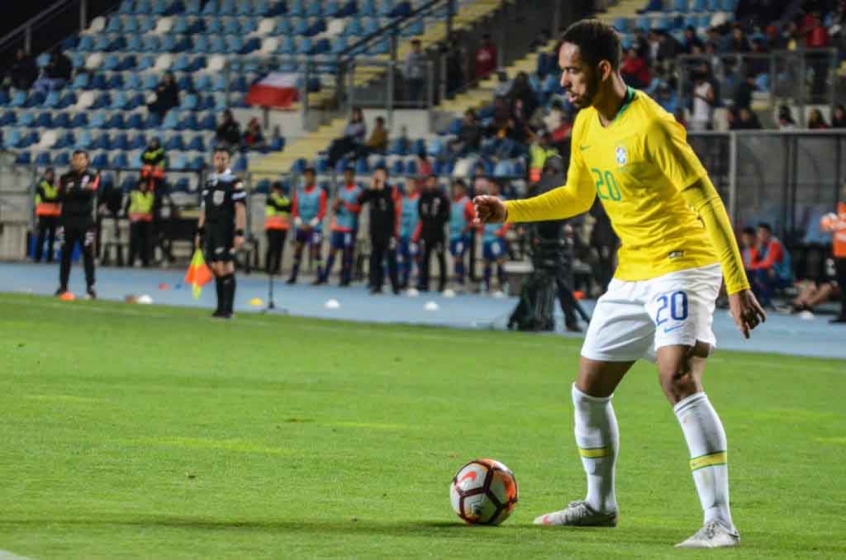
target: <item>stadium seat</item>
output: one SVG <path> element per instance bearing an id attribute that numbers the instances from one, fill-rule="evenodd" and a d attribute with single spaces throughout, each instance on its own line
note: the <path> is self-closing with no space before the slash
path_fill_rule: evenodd
<path id="1" fill-rule="evenodd" d="M 179 124 L 178 130 L 199 131 L 200 129 L 199 122 L 195 113 L 189 112 L 185 117 Z"/>
<path id="2" fill-rule="evenodd" d="M 55 142 L 51 148 L 55 150 L 61 150 L 73 147 L 76 141 L 75 137 L 72 132 L 67 132 L 62 134 L 57 137 Z"/>
<path id="3" fill-rule="evenodd" d="M 161 118 L 157 114 L 153 113 L 149 113 L 146 119 L 144 128 L 149 130 L 159 128 L 161 125 Z"/>
<path id="4" fill-rule="evenodd" d="M 33 126 L 35 121 L 34 113 L 28 112 L 24 112 L 26 113 L 22 113 L 18 119 L 18 125 L 24 127 L 28 128 Z"/>
<path id="5" fill-rule="evenodd" d="M 16 123 L 16 117 L 14 111 L 5 111 L 0 118 L 0 126 L 8 126 L 12 125 Z"/>
<path id="6" fill-rule="evenodd" d="M 18 153 L 14 161 L 15 164 L 20 165 L 30 165 L 31 161 L 31 153 L 27 151 L 23 151 Z"/>
<path id="7" fill-rule="evenodd" d="M 136 134 L 131 140 L 129 144 L 128 149 L 133 150 L 141 150 L 145 148 L 147 144 L 147 140 L 145 134 Z M 138 128 L 137 126 L 133 128 Z"/>
<path id="8" fill-rule="evenodd" d="M 188 15 L 199 15 L 201 8 L 201 0 L 187 0 L 185 6 L 185 13 Z"/>
<path id="9" fill-rule="evenodd" d="M 247 171 L 248 167 L 248 159 L 244 156 L 239 156 L 235 161 L 232 167 L 232 171 L 236 173 L 243 173 Z"/>
<path id="10" fill-rule="evenodd" d="M 364 16 L 373 17 L 377 15 L 377 12 L 375 0 L 363 0 L 359 6 L 359 14 Z"/>
<path id="11" fill-rule="evenodd" d="M 129 143 L 128 138 L 126 133 L 118 133 L 112 140 L 111 145 L 111 149 L 116 150 L 120 150 L 125 151 L 129 149 Z"/>
<path id="12" fill-rule="evenodd" d="M 344 36 L 350 37 L 353 36 L 363 36 L 364 32 L 362 25 L 359 19 L 353 18 L 347 25 L 344 30 Z"/>
<path id="13" fill-rule="evenodd" d="M 195 156 L 191 161 L 189 165 L 191 170 L 199 171 L 205 168 L 205 161 L 203 156 Z"/>
<path id="14" fill-rule="evenodd" d="M 167 151 L 183 151 L 185 148 L 184 140 L 181 135 L 177 134 L 167 139 L 164 144 L 164 149 Z"/>
<path id="15" fill-rule="evenodd" d="M 214 113 L 207 113 L 200 122 L 200 129 L 212 131 L 216 129 L 217 125 L 216 117 Z"/>
<path id="16" fill-rule="evenodd" d="M 93 150 L 109 150 L 111 141 L 108 133 L 105 132 L 94 137 L 89 148 Z"/>
<path id="17" fill-rule="evenodd" d="M 70 158 L 68 152 L 61 152 L 53 159 L 53 165 L 57 167 L 67 167 L 70 163 Z"/>
<path id="18" fill-rule="evenodd" d="M 120 111 L 116 113 L 112 114 L 107 123 L 107 128 L 114 129 L 123 130 L 127 129 L 124 116 Z"/>
<path id="19" fill-rule="evenodd" d="M 66 112 L 60 112 L 54 116 L 54 120 L 53 124 L 55 128 L 64 129 L 71 128 L 71 122 L 70 115 Z"/>
<path id="20" fill-rule="evenodd" d="M 104 152 L 99 152 L 101 153 L 96 154 L 91 161 L 91 166 L 96 169 L 108 168 L 109 162 L 108 154 Z"/>

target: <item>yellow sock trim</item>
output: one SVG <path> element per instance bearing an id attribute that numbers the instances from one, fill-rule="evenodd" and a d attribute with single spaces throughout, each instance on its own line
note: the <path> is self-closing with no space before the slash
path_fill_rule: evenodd
<path id="1" fill-rule="evenodd" d="M 723 451 L 693 458 L 690 461 L 690 469 L 693 471 L 707 467 L 727 464 L 727 452 Z"/>
<path id="2" fill-rule="evenodd" d="M 595 458 L 601 458 L 612 454 L 612 449 L 609 445 L 605 447 L 597 448 L 579 448 L 579 452 L 581 457 L 594 459 Z"/>

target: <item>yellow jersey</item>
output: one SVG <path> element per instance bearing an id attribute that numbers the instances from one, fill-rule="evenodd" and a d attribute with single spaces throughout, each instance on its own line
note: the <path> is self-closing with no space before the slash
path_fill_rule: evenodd
<path id="1" fill-rule="evenodd" d="M 616 278 L 627 281 L 647 280 L 673 272 L 723 262 L 730 294 L 748 287 L 733 234 L 728 241 L 721 238 L 717 247 L 699 214 L 700 206 L 719 203 L 721 226 L 731 231 L 724 208 L 707 176 L 707 172 L 687 142 L 685 130 L 672 116 L 645 94 L 629 88 L 624 103 L 614 120 L 606 126 L 602 125 L 597 111 L 591 106 L 578 113 L 573 129 L 571 155 L 566 185 L 538 198 L 507 202 L 507 221 L 515 222 L 566 218 L 587 211 L 599 197 L 621 242 Z M 683 191 L 704 179 L 712 192 L 698 193 L 692 197 Z"/>

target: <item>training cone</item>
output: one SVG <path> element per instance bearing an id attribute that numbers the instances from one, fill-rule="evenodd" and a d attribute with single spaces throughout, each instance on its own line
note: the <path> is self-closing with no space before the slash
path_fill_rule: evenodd
<path id="1" fill-rule="evenodd" d="M 258 307 L 263 305 L 263 303 L 262 299 L 255 297 L 257 298 L 254 298 L 250 299 L 249 303 L 251 306 Z"/>
<path id="2" fill-rule="evenodd" d="M 582 291 L 578 291 L 578 290 L 573 292 L 574 297 L 578 300 L 582 300 L 585 299 L 585 293 Z"/>
<path id="3" fill-rule="evenodd" d="M 329 299 L 331 300 L 326 301 L 324 305 L 325 309 L 338 309 L 340 308 L 340 304 L 338 300 L 334 299 Z"/>
<path id="4" fill-rule="evenodd" d="M 153 303 L 152 297 L 146 294 L 143 294 L 137 298 L 137 303 L 140 304 L 145 305 L 149 305 Z"/>
<path id="5" fill-rule="evenodd" d="M 60 296 L 60 300 L 65 301 L 73 301 L 76 299 L 74 294 L 70 292 L 65 292 Z"/>
<path id="6" fill-rule="evenodd" d="M 419 291 L 415 288 L 409 288 L 406 293 L 409 297 L 418 297 L 419 295 Z"/>
<path id="7" fill-rule="evenodd" d="M 452 298 L 456 297 L 456 293 L 455 290 L 451 289 L 447 288 L 449 289 L 444 290 L 442 294 L 444 298 L 445 297 L 448 298 Z"/>
<path id="8" fill-rule="evenodd" d="M 439 310 L 439 306 L 436 302 L 432 301 L 428 301 L 430 302 L 426 302 L 424 306 L 424 310 L 429 311 L 435 311 Z"/>
<path id="9" fill-rule="evenodd" d="M 161 283 L 158 285 L 158 289 L 161 290 L 166 290 L 170 288 L 169 284 L 165 283 Z"/>

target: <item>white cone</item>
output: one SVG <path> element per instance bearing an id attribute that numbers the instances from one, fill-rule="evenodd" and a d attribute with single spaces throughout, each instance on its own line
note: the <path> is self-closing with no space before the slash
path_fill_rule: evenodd
<path id="1" fill-rule="evenodd" d="M 154 303 L 153 302 L 152 298 L 148 295 L 145 294 L 140 296 L 136 300 L 138 304 L 142 304 L 147 305 Z"/>
<path id="2" fill-rule="evenodd" d="M 415 288 L 409 288 L 406 293 L 409 297 L 418 297 L 419 295 L 419 291 Z"/>
<path id="3" fill-rule="evenodd" d="M 424 310 L 429 311 L 435 311 L 439 310 L 439 307 L 437 303 L 433 301 L 428 301 L 430 302 L 426 302 L 424 306 Z"/>
<path id="4" fill-rule="evenodd" d="M 327 309 L 339 309 L 341 306 L 338 300 L 334 299 L 330 299 L 325 302 L 324 307 Z"/>
<path id="5" fill-rule="evenodd" d="M 806 310 L 805 310 L 798 314 L 799 319 L 806 320 L 806 321 L 810 320 L 814 320 L 815 316 L 812 311 Z"/>
<path id="6" fill-rule="evenodd" d="M 452 298 L 456 297 L 456 291 L 452 289 L 449 288 L 444 290 L 442 295 L 447 298 Z"/>

